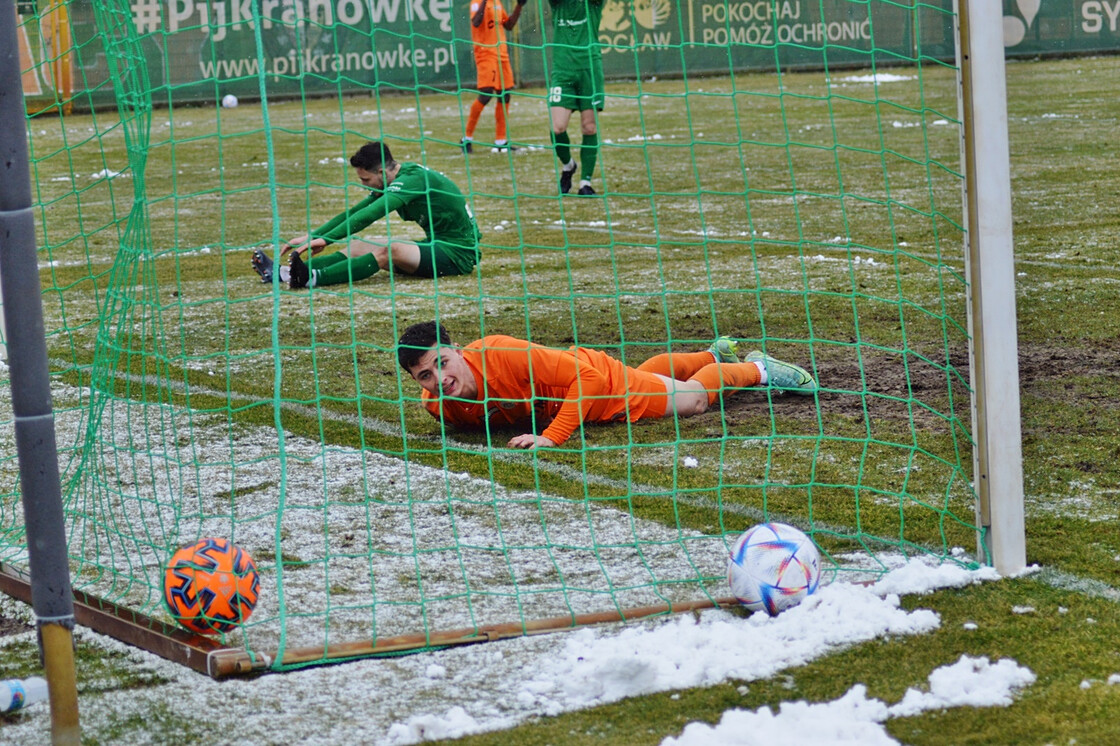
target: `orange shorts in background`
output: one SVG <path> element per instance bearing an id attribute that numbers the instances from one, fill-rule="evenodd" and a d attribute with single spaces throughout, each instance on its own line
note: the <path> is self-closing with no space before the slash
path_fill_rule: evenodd
<path id="1" fill-rule="evenodd" d="M 500 60 L 497 56 L 480 59 L 476 57 L 477 79 L 477 89 L 493 88 L 495 92 L 501 92 L 515 87 L 513 74 L 511 65 L 508 59 Z"/>

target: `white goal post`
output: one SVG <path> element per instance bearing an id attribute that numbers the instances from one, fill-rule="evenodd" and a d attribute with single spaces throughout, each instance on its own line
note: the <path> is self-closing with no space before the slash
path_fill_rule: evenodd
<path id="1" fill-rule="evenodd" d="M 1014 574 L 1026 566 L 1015 283 L 1002 5 L 986 0 L 958 0 L 959 42 L 957 48 L 961 90 L 959 100 L 962 111 L 962 161 L 965 165 L 966 267 L 970 296 L 968 300 L 974 446 L 974 474 L 981 555 L 989 554 L 996 570 L 1005 575 Z"/>

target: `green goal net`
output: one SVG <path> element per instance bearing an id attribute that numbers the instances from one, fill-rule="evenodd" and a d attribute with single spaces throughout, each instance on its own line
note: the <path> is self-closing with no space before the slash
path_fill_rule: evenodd
<path id="1" fill-rule="evenodd" d="M 163 567 L 177 547 L 202 537 L 225 537 L 250 552 L 261 573 L 260 603 L 247 623 L 220 638 L 221 645 L 265 654 L 274 669 L 409 647 L 684 608 L 725 599 L 727 548 L 744 529 L 768 519 L 799 526 L 822 548 L 825 582 L 870 579 L 910 555 L 973 563 L 976 544 L 960 132 L 951 2 L 604 2 L 599 38 L 607 79 L 592 197 L 560 196 L 548 112 L 551 36 L 549 4 L 530 0 L 510 37 L 516 79 L 507 123 L 514 150 L 493 150 L 494 101 L 483 112 L 470 156 L 459 145 L 476 90 L 467 7 L 451 4 L 282 0 L 272 4 L 71 0 L 69 47 L 42 46 L 40 20 L 59 5 L 20 4 L 29 71 L 66 57 L 70 82 L 27 119 L 73 585 L 91 596 L 164 622 Z M 704 351 L 720 335 L 803 366 L 821 383 L 813 396 L 791 396 L 763 387 L 726 396 L 701 416 L 585 425 L 560 447 L 529 452 L 505 447 L 521 430 L 460 431 L 428 415 L 415 382 L 397 366 L 395 344 L 406 326 L 438 318 L 460 343 L 500 333 L 548 346 L 597 348 L 633 367 L 661 352 Z M 428 279 L 383 271 L 361 281 L 301 290 L 261 281 L 250 265 L 251 251 L 307 232 L 366 196 L 347 158 L 369 140 L 384 140 L 397 159 L 443 172 L 462 189 L 481 229 L 481 262 L 471 274 Z M 26 564 L 9 402 L 0 411 L 0 562 L 17 570 Z M 390 215 L 362 235 L 421 240 L 417 226 Z M 578 113 L 568 129 L 577 160 L 581 137 Z"/>

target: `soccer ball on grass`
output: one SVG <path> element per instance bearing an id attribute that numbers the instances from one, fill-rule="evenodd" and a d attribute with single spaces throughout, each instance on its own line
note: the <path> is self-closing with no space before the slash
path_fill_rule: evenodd
<path id="1" fill-rule="evenodd" d="M 257 603 L 259 591 L 259 576 L 254 562 L 247 552 L 222 538 L 204 538 L 179 548 L 171 558 L 164 571 L 164 600 L 171 614 L 187 629 L 200 634 L 225 633 L 235 628 L 249 617 Z"/>
<path id="2" fill-rule="evenodd" d="M 767 523 L 752 527 L 741 535 L 731 549 L 728 567 L 728 578 L 732 593 L 744 606 L 753 611 L 764 609 L 772 616 L 801 602 L 804 598 L 817 590 L 820 574 L 820 557 L 817 548 L 807 536 L 796 528 L 780 523 Z"/>

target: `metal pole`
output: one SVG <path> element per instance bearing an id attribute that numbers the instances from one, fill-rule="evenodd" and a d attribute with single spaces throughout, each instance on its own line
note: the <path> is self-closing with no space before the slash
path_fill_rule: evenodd
<path id="1" fill-rule="evenodd" d="M 1022 570 L 1026 563 L 1016 308 L 1005 68 L 1002 28 L 1002 5 L 988 0 L 959 0 L 959 50 L 968 238 L 966 259 L 970 293 L 969 308 L 971 375 L 973 388 L 974 480 L 979 500 L 977 515 L 982 532 L 980 548 L 990 555 L 993 566 L 1004 576 Z"/>
<path id="2" fill-rule="evenodd" d="M 0 282 L 0 362 L 7 363 L 7 347 L 4 328 L 5 330 L 4 310 L 2 286 L 2 282 Z"/>
<path id="3" fill-rule="evenodd" d="M 32 203 L 26 119 L 17 42 L 16 9 L 12 0 L 0 0 L 0 282 L 6 305 L 6 329 L 15 431 L 32 588 L 32 600 L 50 699 L 52 743 L 77 745 L 80 741 L 72 632 L 74 617 L 51 396 Z"/>

